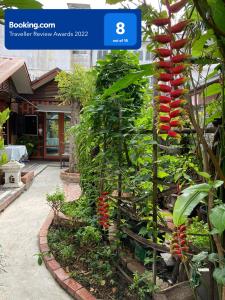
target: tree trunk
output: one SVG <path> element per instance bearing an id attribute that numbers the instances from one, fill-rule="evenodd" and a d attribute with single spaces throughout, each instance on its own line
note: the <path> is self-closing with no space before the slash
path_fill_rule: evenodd
<path id="1" fill-rule="evenodd" d="M 77 164 L 76 147 L 75 138 L 72 132 L 70 135 L 70 144 L 69 163 L 69 172 L 71 173 L 75 173 L 77 169 Z M 72 128 L 74 126 L 78 123 L 79 119 L 79 106 L 80 106 L 78 101 L 72 100 L 71 103 L 71 120 L 70 124 Z"/>

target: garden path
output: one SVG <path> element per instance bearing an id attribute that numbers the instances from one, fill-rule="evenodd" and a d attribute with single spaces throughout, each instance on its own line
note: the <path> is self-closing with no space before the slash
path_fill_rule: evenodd
<path id="1" fill-rule="evenodd" d="M 37 256 L 34 255 L 39 253 L 38 242 L 38 234 L 40 229 L 48 214 L 50 209 L 46 202 L 46 194 L 54 191 L 57 186 L 62 186 L 59 176 L 60 169 L 55 167 L 48 167 L 36 177 L 32 185 L 28 191 L 24 193 L 0 215 L 0 252 L 3 257 L 3 266 L 5 271 L 0 271 L 0 300 L 68 300 L 72 298 L 63 290 L 59 286 L 55 281 L 44 265 L 40 266 L 37 263 Z M 77 191 L 79 191 L 79 187 L 77 184 Z"/>

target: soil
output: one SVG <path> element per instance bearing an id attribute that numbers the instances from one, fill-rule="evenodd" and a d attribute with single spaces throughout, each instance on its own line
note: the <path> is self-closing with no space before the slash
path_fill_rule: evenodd
<path id="1" fill-rule="evenodd" d="M 70 228 L 62 224 L 53 224 L 49 230 L 48 239 L 49 246 L 55 258 L 66 271 L 69 272 L 71 277 L 73 278 L 90 291 L 90 293 L 98 299 L 107 300 L 139 300 L 138 296 L 134 295 L 134 291 L 129 291 L 129 284 L 120 275 L 113 265 L 114 258 L 110 261 L 110 258 L 106 258 L 99 256 L 100 250 L 97 245 L 92 244 L 92 245 L 81 246 L 76 238 L 77 228 Z M 104 269 L 109 268 L 108 262 L 112 263 L 108 272 L 112 275 L 106 275 L 107 273 Z M 107 246 L 103 244 L 102 247 L 102 253 Z M 95 260 L 96 265 L 93 269 L 93 261 Z M 89 261 L 91 257 L 96 257 L 96 259 Z"/>

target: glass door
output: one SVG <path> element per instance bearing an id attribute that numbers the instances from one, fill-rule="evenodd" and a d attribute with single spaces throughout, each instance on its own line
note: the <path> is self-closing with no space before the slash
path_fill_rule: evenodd
<path id="1" fill-rule="evenodd" d="M 58 156 L 59 154 L 59 113 L 49 112 L 47 113 L 46 114 L 46 156 Z"/>

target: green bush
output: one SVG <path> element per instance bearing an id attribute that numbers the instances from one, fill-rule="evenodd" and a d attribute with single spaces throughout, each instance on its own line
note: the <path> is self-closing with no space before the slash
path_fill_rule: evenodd
<path id="1" fill-rule="evenodd" d="M 57 188 L 55 192 L 51 194 L 47 194 L 47 201 L 49 205 L 50 205 L 53 210 L 55 215 L 59 215 L 58 214 L 61 210 L 63 205 L 65 202 L 65 197 L 64 192 Z"/>
<path id="2" fill-rule="evenodd" d="M 78 239 L 82 246 L 83 245 L 93 244 L 97 244 L 100 242 L 101 238 L 101 233 L 96 227 L 92 226 L 85 226 L 87 227 L 83 227 L 78 230 L 76 235 Z"/>

